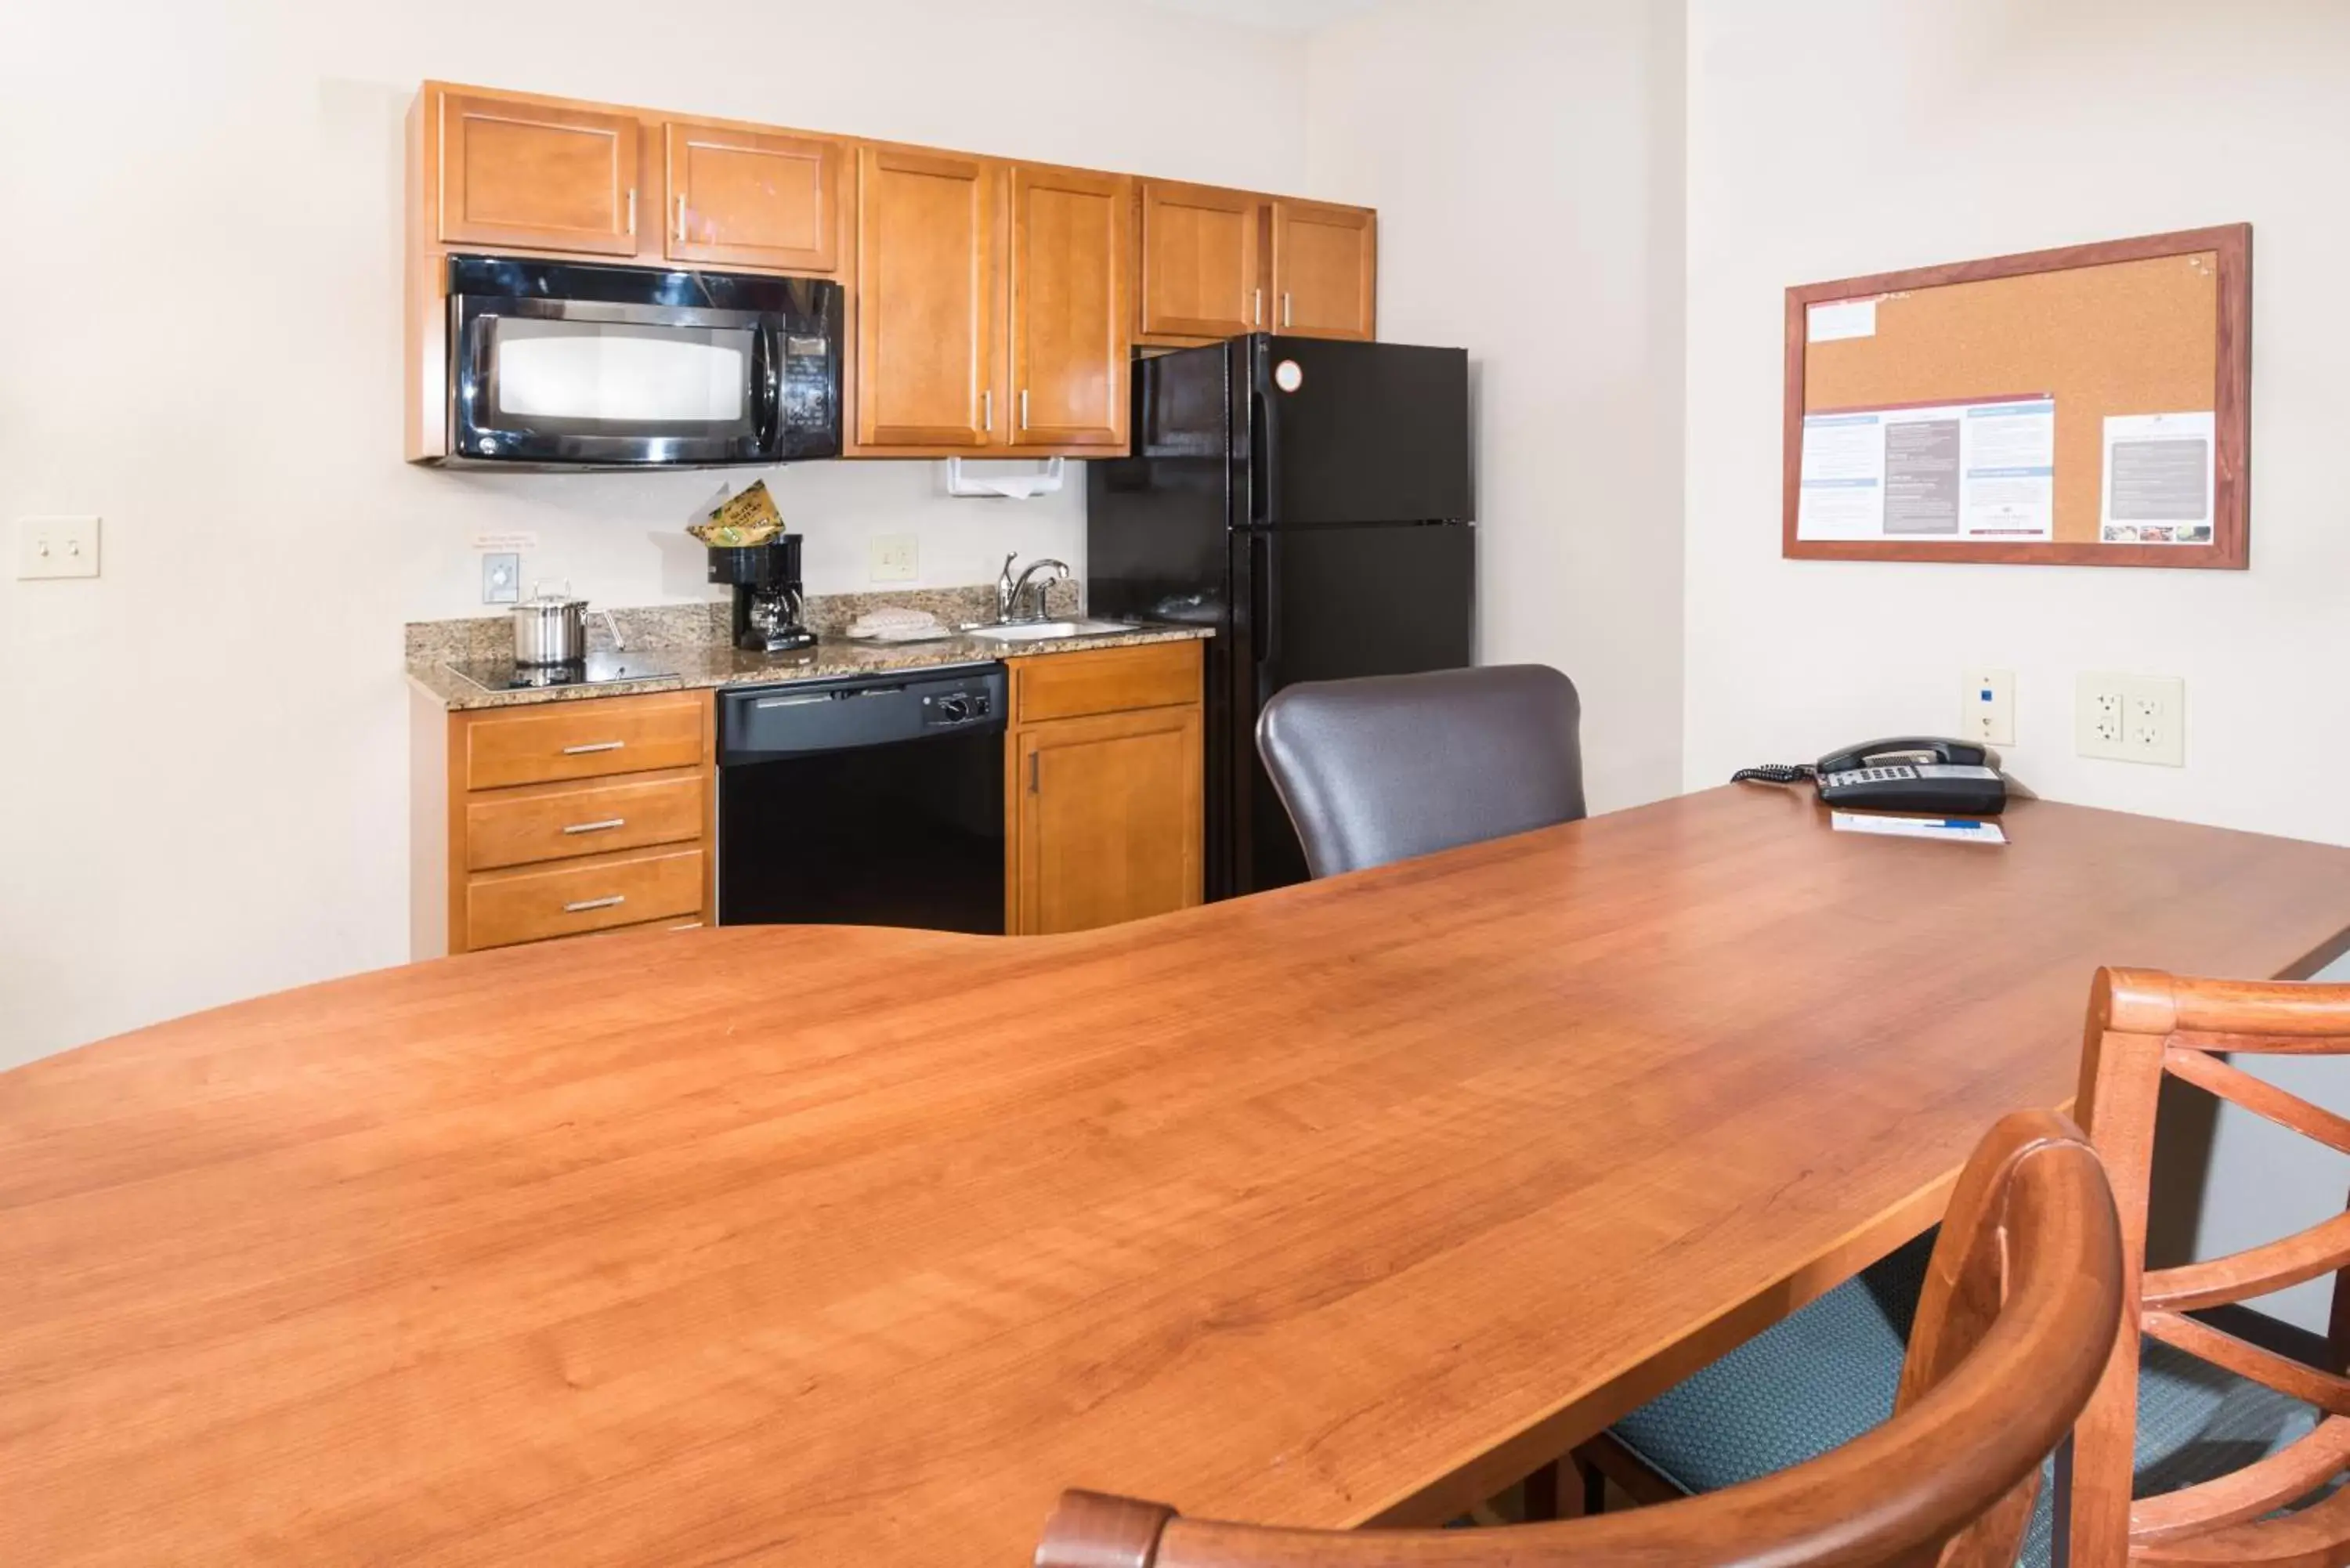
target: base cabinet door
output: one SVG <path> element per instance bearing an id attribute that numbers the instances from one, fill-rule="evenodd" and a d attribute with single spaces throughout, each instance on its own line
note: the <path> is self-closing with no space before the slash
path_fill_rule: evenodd
<path id="1" fill-rule="evenodd" d="M 1273 204 L 1274 330 L 1304 336 L 1368 340 L 1375 337 L 1376 218 L 1370 210 L 1284 200 Z"/>
<path id="2" fill-rule="evenodd" d="M 986 160 L 867 147 L 859 157 L 855 438 L 860 448 L 982 448 L 1000 443 L 1010 412 L 998 407 L 1000 294 L 996 253 L 1002 167 Z"/>
<path id="3" fill-rule="evenodd" d="M 1018 731 L 1014 762 L 1018 802 L 1016 933 L 1036 935 L 1083 930 L 1190 907 L 1201 902 L 1202 810 L 1201 712 L 1195 705 L 1059 721 Z"/>
<path id="4" fill-rule="evenodd" d="M 638 253 L 639 123 L 629 114 L 447 90 L 439 98 L 439 240 L 452 245 L 513 246 L 630 257 Z"/>

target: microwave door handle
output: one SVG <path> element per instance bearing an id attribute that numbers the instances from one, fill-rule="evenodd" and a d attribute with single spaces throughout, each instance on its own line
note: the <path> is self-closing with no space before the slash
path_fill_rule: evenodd
<path id="1" fill-rule="evenodd" d="M 494 313 L 484 311 L 467 315 L 460 311 L 467 368 L 459 437 L 493 429 L 491 382 L 494 368 L 491 343 Z"/>
<path id="2" fill-rule="evenodd" d="M 762 321 L 754 336 L 752 372 L 755 441 L 760 455 L 774 456 L 779 441 L 780 381 L 782 374 L 780 337 L 773 320 Z"/>

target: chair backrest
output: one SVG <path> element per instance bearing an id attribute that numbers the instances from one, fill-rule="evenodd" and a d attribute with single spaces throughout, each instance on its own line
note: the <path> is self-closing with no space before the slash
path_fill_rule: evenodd
<path id="1" fill-rule="evenodd" d="M 2002 1120 L 1978 1147 L 1955 1190 L 1922 1294 L 1893 1418 L 1845 1447 L 1772 1477 L 1680 1501 L 1581 1520 L 1487 1529 L 1348 1532 L 1265 1528 L 1186 1519 L 1159 1505 L 1079 1491 L 1066 1493 L 1035 1555 L 1036 1568 L 1710 1568 L 1711 1564 L 1989 1566 L 2013 1563 L 2033 1505 L 2042 1460 L 2063 1438 L 2096 1383 L 2113 1339 L 2121 1303 L 2121 1259 L 2115 1210 L 2099 1161 L 2070 1123 L 2050 1113 L 2022 1112 Z"/>
<path id="2" fill-rule="evenodd" d="M 2262 1522 L 2262 1516 L 2307 1495 L 2350 1465 L 2350 1379 L 2278 1355 L 2185 1314 L 2189 1311 L 2244 1300 L 2350 1265 L 2350 1214 L 2337 1214 L 2303 1231 L 2226 1257 L 2154 1272 L 2144 1269 L 2157 1103 L 2165 1075 L 2178 1077 L 2337 1150 L 2350 1154 L 2350 1123 L 2220 1059 L 2223 1054 L 2350 1054 L 2350 985 L 2192 980 L 2148 971 L 2104 969 L 2094 981 L 2076 1107 L 2112 1180 L 2121 1224 L 2125 1281 L 2124 1321 L 2106 1374 L 2082 1419 L 2074 1452 L 2071 1562 L 2078 1568 L 2104 1568 L 2130 1559 L 2242 1564 L 2350 1562 L 2350 1490 L 2294 1514 Z M 2306 1436 L 2267 1459 L 2200 1484 L 2132 1503 L 2140 1334 L 2321 1408 L 2327 1416 Z"/>
<path id="3" fill-rule="evenodd" d="M 1586 815 L 1579 742 L 1579 698 L 1569 678 L 1548 667 L 1521 664 L 1301 684 L 1282 691 L 1263 709 L 1257 730 L 1257 746 L 1303 843 L 1311 875 L 1320 877 L 1578 819 Z"/>

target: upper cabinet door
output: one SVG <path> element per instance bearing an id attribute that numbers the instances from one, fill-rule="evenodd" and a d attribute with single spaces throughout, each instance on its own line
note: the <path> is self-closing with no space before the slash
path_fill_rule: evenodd
<path id="1" fill-rule="evenodd" d="M 1365 339 L 1375 337 L 1375 215 L 1370 210 L 1282 200 L 1273 203 L 1274 264 L 1275 310 L 1272 329 L 1303 336 Z"/>
<path id="2" fill-rule="evenodd" d="M 1128 289 L 1133 184 L 1127 177 L 1022 166 L 1011 171 L 1010 321 L 1011 445 L 1125 447 L 1128 423 L 1128 375 L 1130 338 Z"/>
<path id="3" fill-rule="evenodd" d="M 839 267 L 839 197 L 842 149 L 827 140 L 671 121 L 665 126 L 667 210 L 663 215 L 664 250 L 670 260 L 829 274 Z"/>
<path id="4" fill-rule="evenodd" d="M 1261 198 L 1243 192 L 1148 180 L 1141 185 L 1141 329 L 1142 334 L 1222 338 L 1262 328 L 1266 324 L 1259 245 Z"/>
<path id="5" fill-rule="evenodd" d="M 996 265 L 1000 165 L 987 160 L 866 147 L 860 151 L 858 208 L 857 440 L 865 447 L 984 447 L 1000 441 L 1010 419 L 996 385 L 1000 288 Z"/>
<path id="6" fill-rule="evenodd" d="M 632 116 L 448 90 L 441 96 L 440 240 L 452 244 L 512 246 L 627 256 L 638 253 L 639 122 Z"/>

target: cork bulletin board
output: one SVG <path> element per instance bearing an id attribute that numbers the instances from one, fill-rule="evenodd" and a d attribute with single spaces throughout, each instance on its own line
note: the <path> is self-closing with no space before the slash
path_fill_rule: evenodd
<path id="1" fill-rule="evenodd" d="M 1783 555 L 1789 557 L 2238 568 L 2248 565 L 2250 225 L 2238 224 L 1805 286 L 1787 290 Z"/>

